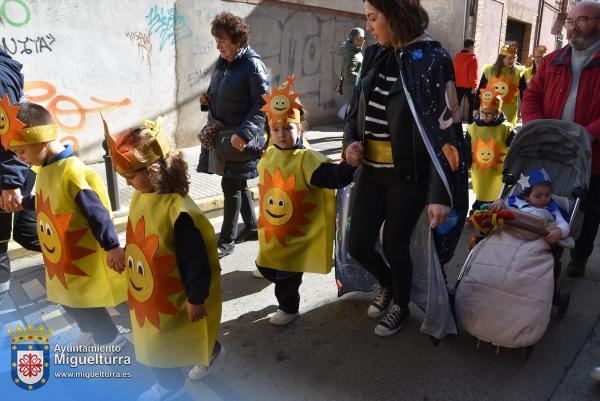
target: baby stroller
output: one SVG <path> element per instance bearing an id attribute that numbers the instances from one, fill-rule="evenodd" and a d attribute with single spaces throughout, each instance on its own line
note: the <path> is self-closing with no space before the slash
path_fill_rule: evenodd
<path id="1" fill-rule="evenodd" d="M 479 221 L 504 228 L 494 228 L 487 237 L 475 245 L 462 268 L 455 289 L 455 310 L 457 319 L 461 327 L 473 336 L 500 347 L 515 348 L 526 347 L 527 354 L 546 331 L 553 305 L 558 307 L 559 317 L 563 317 L 568 307 L 570 295 L 560 293 L 558 286 L 562 249 L 551 249 L 544 238 L 516 227 L 523 227 L 518 214 L 511 209 L 497 214 L 489 211 L 489 219 Z M 579 209 L 580 200 L 588 189 L 591 171 L 591 139 L 586 130 L 577 124 L 558 120 L 538 120 L 523 126 L 514 140 L 504 161 L 502 198 L 519 190 L 518 182 L 522 174 L 533 169 L 544 168 L 552 180 L 553 198 L 568 211 L 569 236 L 575 238 L 580 230 L 582 214 Z"/>

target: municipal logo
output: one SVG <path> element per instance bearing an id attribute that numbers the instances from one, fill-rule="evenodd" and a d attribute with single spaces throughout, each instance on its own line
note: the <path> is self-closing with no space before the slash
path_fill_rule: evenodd
<path id="1" fill-rule="evenodd" d="M 11 374 L 13 382 L 22 389 L 29 390 L 35 390 L 46 384 L 49 378 L 50 368 L 50 349 L 48 341 L 49 336 L 52 334 L 52 330 L 47 330 L 45 326 L 41 325 L 36 328 L 32 325 L 28 325 L 27 327 L 17 326 L 15 330 L 8 329 L 8 333 L 11 337 Z"/>

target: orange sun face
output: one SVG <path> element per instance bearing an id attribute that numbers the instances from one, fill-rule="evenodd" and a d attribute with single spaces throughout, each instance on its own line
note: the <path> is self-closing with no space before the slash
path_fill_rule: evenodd
<path id="1" fill-rule="evenodd" d="M 95 252 L 94 250 L 82 247 L 78 245 L 79 240 L 86 234 L 87 228 L 71 231 L 67 231 L 70 222 L 73 214 L 72 212 L 61 214 L 54 214 L 51 205 L 49 197 L 44 200 L 42 192 L 39 192 L 36 196 L 36 208 L 37 232 L 45 263 L 49 279 L 56 277 L 65 288 L 68 288 L 66 280 L 66 274 L 81 276 L 89 275 L 75 265 L 73 262 Z"/>
<path id="2" fill-rule="evenodd" d="M 510 77 L 506 77 L 502 76 L 498 77 L 494 76 L 490 79 L 490 83 L 496 90 L 498 95 L 502 97 L 504 103 L 511 103 L 514 99 L 516 95 L 517 91 L 517 85 L 513 83 Z"/>
<path id="3" fill-rule="evenodd" d="M 264 184 L 259 183 L 260 211 L 260 216 L 258 222 L 258 228 L 265 228 L 265 238 L 268 243 L 274 235 L 282 246 L 286 246 L 288 236 L 302 236 L 305 234 L 297 227 L 311 222 L 304 215 L 317 206 L 311 203 L 303 203 L 304 198 L 308 195 L 308 189 L 295 191 L 295 176 L 293 175 L 286 179 L 284 179 L 279 168 L 277 167 L 273 179 L 267 170 L 264 170 Z"/>
<path id="4" fill-rule="evenodd" d="M 125 250 L 126 274 L 128 281 L 128 301 L 130 310 L 134 310 L 137 321 L 140 327 L 144 326 L 146 319 L 156 328 L 160 328 L 159 312 L 163 314 L 178 315 L 177 307 L 167 298 L 183 291 L 182 281 L 169 275 L 176 267 L 176 256 L 170 253 L 161 255 L 156 255 L 160 244 L 156 234 L 146 236 L 144 217 L 140 217 L 134 231 L 130 220 L 128 220 L 126 235 L 127 246 Z"/>
<path id="5" fill-rule="evenodd" d="M 266 112 L 269 118 L 269 125 L 274 126 L 279 122 L 286 123 L 287 117 L 294 117 L 294 109 L 300 109 L 303 107 L 295 100 L 300 97 L 300 93 L 292 93 L 291 90 L 295 82 L 295 76 L 289 76 L 287 80 L 279 87 L 273 87 L 271 95 L 267 94 L 261 95 L 266 103 L 261 109 L 261 110 Z"/>
<path id="6" fill-rule="evenodd" d="M 496 169 L 498 165 L 502 163 L 502 156 L 506 155 L 501 151 L 502 147 L 491 139 L 487 142 L 480 138 L 477 143 L 472 156 L 474 165 L 480 170 Z"/>
<path id="7" fill-rule="evenodd" d="M 10 101 L 7 93 L 5 93 L 0 102 L 0 139 L 2 146 L 6 149 L 8 149 L 10 140 L 13 139 L 24 141 L 24 139 L 16 132 L 25 127 L 24 123 L 17 119 L 17 115 L 19 111 L 19 106 L 14 106 L 10 104 Z"/>

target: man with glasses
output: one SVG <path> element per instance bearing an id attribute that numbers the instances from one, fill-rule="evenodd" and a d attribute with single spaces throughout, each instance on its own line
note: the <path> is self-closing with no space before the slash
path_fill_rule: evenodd
<path id="1" fill-rule="evenodd" d="M 594 139 L 592 147 L 592 174 L 590 186 L 582 205 L 585 214 L 582 231 L 571 254 L 571 260 L 566 270 L 566 274 L 571 277 L 580 277 L 584 275 L 587 260 L 593 252 L 594 242 L 600 223 L 600 97 L 598 91 L 600 87 L 600 3 L 593 1 L 581 1 L 570 12 L 565 22 L 565 26 L 570 44 L 550 54 L 544 58 L 524 95 L 522 110 L 523 123 L 538 119 L 561 119 L 575 122 L 583 126 Z M 592 377 L 600 382 L 600 366 L 592 370 Z"/>

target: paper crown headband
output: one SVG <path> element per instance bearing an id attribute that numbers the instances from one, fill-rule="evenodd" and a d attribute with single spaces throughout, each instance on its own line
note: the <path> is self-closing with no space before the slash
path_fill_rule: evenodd
<path id="1" fill-rule="evenodd" d="M 273 86 L 271 94 L 264 94 L 262 96 L 266 103 L 261 109 L 266 113 L 271 126 L 275 126 L 279 121 L 284 124 L 288 122 L 301 124 L 301 111 L 304 107 L 296 100 L 300 97 L 300 93 L 294 93 L 292 89 L 296 79 L 292 74 L 278 87 Z"/>
<path id="2" fill-rule="evenodd" d="M 517 43 L 513 43 L 509 45 L 502 46 L 500 53 L 501 55 L 506 56 L 515 56 L 517 53 L 518 49 L 518 45 Z"/>
<path id="3" fill-rule="evenodd" d="M 58 127 L 54 124 L 26 128 L 26 125 L 17 118 L 20 108 L 18 105 L 14 106 L 11 104 L 6 92 L 0 101 L 0 142 L 5 149 L 14 146 L 19 146 L 47 142 L 57 139 Z"/>
<path id="4" fill-rule="evenodd" d="M 102 115 L 105 136 L 111 156 L 114 168 L 119 174 L 135 171 L 145 167 L 164 157 L 170 150 L 170 144 L 164 138 L 161 128 L 163 117 L 158 117 L 156 121 L 144 120 L 144 127 L 147 128 L 145 134 L 150 138 L 148 142 L 138 147 L 134 147 L 123 142 L 128 134 L 119 134 L 115 139 L 110 135 L 107 124 Z"/>
<path id="5" fill-rule="evenodd" d="M 549 176 L 545 170 L 543 168 L 539 169 L 530 170 L 524 174 L 521 174 L 521 178 L 519 179 L 518 184 L 523 191 L 527 189 L 536 185 L 542 184 L 544 183 L 551 184 L 551 180 Z"/>
<path id="6" fill-rule="evenodd" d="M 494 86 L 488 85 L 483 89 L 481 90 L 480 95 L 480 108 L 488 109 L 497 112 L 501 109 L 503 101 L 501 96 L 496 90 Z"/>

